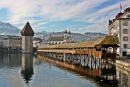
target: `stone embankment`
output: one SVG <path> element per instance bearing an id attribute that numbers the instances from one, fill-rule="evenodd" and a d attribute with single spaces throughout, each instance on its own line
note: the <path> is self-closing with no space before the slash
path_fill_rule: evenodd
<path id="1" fill-rule="evenodd" d="M 130 72 L 130 59 L 126 58 L 117 58 L 116 61 L 116 66 L 121 69 L 128 72 L 129 74 Z"/>

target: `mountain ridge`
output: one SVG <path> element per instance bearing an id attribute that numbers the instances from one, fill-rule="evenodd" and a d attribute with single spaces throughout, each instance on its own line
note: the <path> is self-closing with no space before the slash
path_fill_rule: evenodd
<path id="1" fill-rule="evenodd" d="M 85 32 L 84 34 L 71 32 L 71 37 L 73 41 L 78 42 L 82 42 L 86 41 L 95 40 L 100 37 L 107 35 L 103 33 L 93 32 Z M 0 35 L 16 35 L 20 36 L 21 35 L 20 31 L 21 33 L 21 30 L 14 26 L 9 23 L 4 23 L 0 21 Z M 40 32 L 35 32 L 35 33 L 34 37 L 36 37 L 47 40 L 50 36 L 50 32 L 51 33 L 51 36 L 55 36 L 53 37 L 58 36 L 63 36 L 64 35 L 64 31 L 58 32 L 51 32 L 42 31 Z"/>
<path id="2" fill-rule="evenodd" d="M 0 21 L 0 35 L 20 35 L 20 32 L 21 30 L 14 26 L 9 23 L 4 23 Z"/>
<path id="3" fill-rule="evenodd" d="M 91 41 L 96 40 L 101 37 L 105 36 L 107 34 L 95 32 L 87 32 L 83 34 L 79 33 L 75 33 L 71 32 L 71 37 L 73 41 L 78 42 L 90 41 L 91 39 Z M 41 31 L 43 32 L 39 32 L 35 33 L 35 37 L 41 38 L 47 40 L 50 36 L 50 32 L 51 34 L 51 36 L 55 37 L 58 36 L 63 36 L 64 35 L 64 31 L 60 32 L 51 32 Z"/>

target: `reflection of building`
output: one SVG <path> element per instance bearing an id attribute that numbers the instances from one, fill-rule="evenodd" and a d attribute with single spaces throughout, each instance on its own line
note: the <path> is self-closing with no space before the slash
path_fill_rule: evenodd
<path id="1" fill-rule="evenodd" d="M 7 53 L 1 52 L 0 55 L 0 66 L 4 67 L 8 67 L 6 66 L 11 67 L 15 67 L 13 66 L 17 67 L 15 66 L 21 66 L 21 53 L 19 52 L 15 52 Z"/>
<path id="2" fill-rule="evenodd" d="M 130 77 L 128 73 L 125 73 L 121 71 L 120 70 L 117 74 L 117 78 L 118 76 L 119 82 L 120 82 L 118 87 L 130 87 Z"/>
<path id="3" fill-rule="evenodd" d="M 105 82 L 110 82 L 117 83 L 116 72 L 116 67 L 112 65 L 111 67 L 110 64 L 106 64 L 106 66 L 105 67 L 101 69 L 102 77 L 102 81 Z"/>
<path id="4" fill-rule="evenodd" d="M 69 31 L 68 33 L 67 30 L 65 30 L 64 35 L 65 36 L 52 36 L 50 33 L 50 37 L 47 39 L 47 43 L 50 45 L 58 44 L 69 43 L 71 42 L 71 32 Z"/>
<path id="5" fill-rule="evenodd" d="M 22 47 L 21 42 L 22 44 L 21 37 L 20 36 L 8 35 L 0 35 L 0 49 L 3 50 L 1 49 L 6 50 L 21 50 L 21 45 Z"/>
<path id="6" fill-rule="evenodd" d="M 24 27 L 21 32 L 22 38 L 22 52 L 25 53 L 32 53 L 33 51 L 33 40 L 34 32 L 32 28 L 31 27 L 29 22 L 28 21 Z"/>
<path id="7" fill-rule="evenodd" d="M 130 7 L 128 8 L 126 8 L 122 14 L 122 12 L 118 13 L 115 17 L 115 19 L 109 20 L 109 26 L 108 31 L 109 35 L 119 36 L 118 37 L 120 42 L 120 46 L 118 50 L 117 49 L 117 53 L 121 56 L 126 56 L 127 55 L 126 50 L 129 49 L 130 49 L 130 37 L 129 39 L 130 31 Z"/>
<path id="8" fill-rule="evenodd" d="M 28 83 L 29 83 L 30 79 L 31 80 L 33 73 L 34 75 L 33 68 L 33 54 L 22 54 L 22 68 L 21 73 L 27 84 Z"/>

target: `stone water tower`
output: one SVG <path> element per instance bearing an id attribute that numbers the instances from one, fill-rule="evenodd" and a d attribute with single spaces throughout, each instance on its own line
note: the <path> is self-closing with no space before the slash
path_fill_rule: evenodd
<path id="1" fill-rule="evenodd" d="M 34 32 L 32 28 L 31 27 L 29 22 L 28 21 L 24 27 L 21 32 L 22 38 L 22 53 L 33 53 L 33 40 Z"/>

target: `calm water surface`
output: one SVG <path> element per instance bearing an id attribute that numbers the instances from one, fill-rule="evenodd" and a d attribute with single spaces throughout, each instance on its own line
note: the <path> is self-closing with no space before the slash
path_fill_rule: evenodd
<path id="1" fill-rule="evenodd" d="M 52 64 L 48 62 L 46 62 L 42 60 L 37 59 L 36 57 L 32 55 L 26 54 L 16 53 L 16 52 L 14 53 L 0 53 L 0 87 L 107 87 L 107 86 L 104 86 L 104 84 L 101 84 L 97 83 L 93 80 L 84 76 L 79 76 L 81 75 L 77 74 L 74 72 L 57 67 Z M 118 87 L 130 87 L 129 83 L 130 81 L 130 77 L 126 74 L 125 74 L 120 71 L 118 71 L 117 74 L 118 79 L 123 82 L 119 84 Z M 109 86 L 108 87 L 112 87 L 113 86 Z"/>

